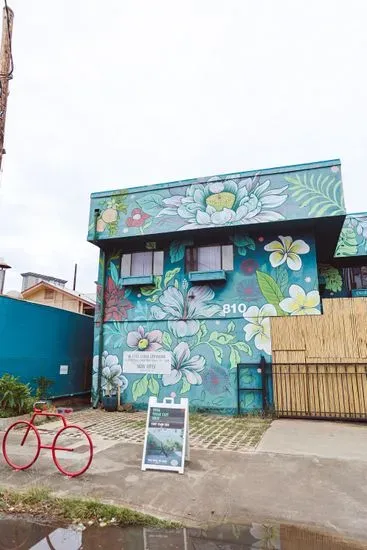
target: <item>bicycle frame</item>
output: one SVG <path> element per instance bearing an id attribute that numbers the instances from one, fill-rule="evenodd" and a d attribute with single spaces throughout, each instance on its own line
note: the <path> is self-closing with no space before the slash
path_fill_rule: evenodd
<path id="1" fill-rule="evenodd" d="M 30 426 L 29 425 L 24 436 L 21 442 L 21 446 L 23 446 L 26 440 L 32 425 L 36 427 L 34 420 L 37 416 L 41 416 L 52 417 L 60 418 L 63 424 L 63 428 L 67 426 L 67 422 L 65 418 L 62 414 L 58 413 L 50 413 L 38 410 L 34 410 L 34 412 L 29 422 Z M 51 445 L 43 445 L 41 441 L 40 449 L 48 449 L 52 450 L 54 447 Z M 63 450 L 69 452 L 73 452 L 75 449 L 63 448 L 55 447 L 55 450 Z"/>

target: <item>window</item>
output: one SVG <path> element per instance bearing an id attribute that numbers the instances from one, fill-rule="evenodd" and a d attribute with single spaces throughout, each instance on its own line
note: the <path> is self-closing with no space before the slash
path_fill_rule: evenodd
<path id="1" fill-rule="evenodd" d="M 209 272 L 222 270 L 227 271 L 233 270 L 233 245 L 216 245 L 214 246 L 206 246 L 194 248 L 186 248 L 186 271 L 191 272 Z"/>
<path id="2" fill-rule="evenodd" d="M 367 289 L 367 266 L 362 266 L 358 267 L 347 268 L 343 269 L 343 273 L 347 288 L 350 290 L 359 289 Z"/>
<path id="3" fill-rule="evenodd" d="M 137 252 L 129 254 L 123 254 L 121 258 L 121 277 L 135 277 L 153 275 L 163 275 L 163 267 L 164 255 L 163 251 L 145 251 L 143 252 Z"/>
<path id="4" fill-rule="evenodd" d="M 46 288 L 44 293 L 44 297 L 47 301 L 48 300 L 54 299 L 54 290 Z"/>

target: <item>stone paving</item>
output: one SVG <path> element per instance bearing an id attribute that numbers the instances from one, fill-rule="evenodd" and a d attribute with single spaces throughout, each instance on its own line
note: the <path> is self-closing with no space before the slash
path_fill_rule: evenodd
<path id="1" fill-rule="evenodd" d="M 200 449 L 223 450 L 246 452 L 254 450 L 272 421 L 256 417 L 233 417 L 216 415 L 192 414 L 190 418 L 190 431 L 189 435 L 190 447 Z M 133 413 L 121 412 L 108 413 L 102 410 L 87 409 L 67 415 L 68 423 L 76 424 L 87 429 L 91 435 L 95 434 L 106 440 L 124 441 L 132 443 L 143 443 L 146 423 L 146 412 L 137 412 Z M 51 434 L 55 433 L 60 424 L 53 422 L 47 424 L 47 431 Z"/>

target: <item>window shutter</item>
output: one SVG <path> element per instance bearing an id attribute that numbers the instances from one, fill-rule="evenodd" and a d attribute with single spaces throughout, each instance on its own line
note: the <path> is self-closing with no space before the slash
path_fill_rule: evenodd
<path id="1" fill-rule="evenodd" d="M 222 269 L 226 271 L 231 271 L 234 269 L 233 260 L 233 245 L 225 245 L 221 247 L 222 249 Z"/>

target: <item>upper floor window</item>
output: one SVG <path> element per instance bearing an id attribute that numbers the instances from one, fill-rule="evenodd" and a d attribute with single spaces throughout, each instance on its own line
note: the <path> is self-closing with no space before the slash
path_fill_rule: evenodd
<path id="1" fill-rule="evenodd" d="M 186 249 L 186 271 L 208 272 L 221 270 L 228 271 L 233 270 L 233 245 L 215 245 L 213 246 L 191 247 Z"/>
<path id="2" fill-rule="evenodd" d="M 54 290 L 47 288 L 46 288 L 44 293 L 44 297 L 46 300 L 55 298 L 54 297 Z"/>
<path id="3" fill-rule="evenodd" d="M 164 255 L 163 251 L 145 251 L 143 252 L 136 252 L 122 255 L 121 260 L 121 276 L 126 277 L 154 275 L 162 275 L 163 271 Z"/>

